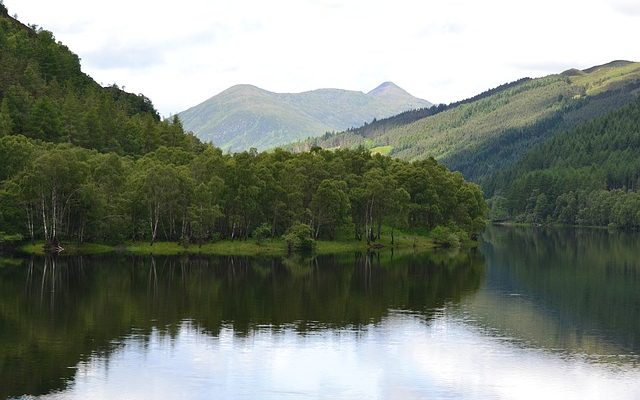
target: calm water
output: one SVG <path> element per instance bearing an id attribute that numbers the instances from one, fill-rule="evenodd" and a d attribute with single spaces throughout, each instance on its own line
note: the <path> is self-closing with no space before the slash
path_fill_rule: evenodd
<path id="1" fill-rule="evenodd" d="M 539 399 L 640 399 L 640 236 L 589 230 L 544 230 L 490 228 L 479 250 L 415 255 L 409 254 L 350 255 L 290 259 L 210 257 L 202 258 L 170 258 L 96 257 L 16 260 L 0 259 L 0 398 L 41 396 L 47 399 L 178 399 L 182 398 L 259 399 L 308 398 L 347 399 Z"/>

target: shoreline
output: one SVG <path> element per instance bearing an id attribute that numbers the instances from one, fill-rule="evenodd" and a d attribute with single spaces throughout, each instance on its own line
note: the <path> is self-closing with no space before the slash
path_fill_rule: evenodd
<path id="1" fill-rule="evenodd" d="M 240 256 L 288 256 L 286 242 L 282 239 L 266 240 L 259 244 L 253 240 L 226 240 L 205 243 L 201 245 L 196 244 L 182 245 L 177 242 L 155 242 L 153 246 L 146 242 L 132 242 L 115 245 L 109 245 L 97 243 L 84 243 L 62 242 L 63 250 L 60 255 L 94 255 L 114 253 L 137 255 L 205 255 Z M 427 236 L 403 234 L 397 235 L 395 242 L 392 246 L 389 238 L 384 238 L 374 243 L 383 246 L 374 248 L 367 245 L 366 241 L 348 240 L 337 240 L 331 241 L 317 240 L 311 254 L 318 255 L 351 252 L 365 252 L 372 249 L 379 250 L 391 249 L 396 250 L 412 250 L 425 251 L 441 247 Z M 45 255 L 44 242 L 37 242 L 33 244 L 25 244 L 17 246 L 16 250 L 22 254 L 33 255 Z"/>

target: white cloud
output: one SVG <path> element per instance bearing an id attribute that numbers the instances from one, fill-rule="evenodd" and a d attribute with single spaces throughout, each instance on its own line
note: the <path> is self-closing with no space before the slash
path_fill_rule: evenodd
<path id="1" fill-rule="evenodd" d="M 81 57 L 84 70 L 100 82 L 124 85 L 130 91 L 146 93 L 164 115 L 184 110 L 234 84 L 251 83 L 269 90 L 294 92 L 323 87 L 336 87 L 366 91 L 383 81 L 391 80 L 418 96 L 437 102 L 448 102 L 471 96 L 490 87 L 525 76 L 539 76 L 574 67 L 583 68 L 617 59 L 640 60 L 640 49 L 629 44 L 632 38 L 640 37 L 640 13 L 635 0 L 541 0 L 533 2 L 454 0 L 448 1 L 400 0 L 394 2 L 375 0 L 275 0 L 268 2 L 253 0 L 184 0 L 180 2 L 113 0 L 109 2 L 4 0 L 11 13 L 17 13 L 23 22 L 38 24 L 51 31 Z"/>
<path id="2" fill-rule="evenodd" d="M 613 0 L 611 3 L 612 7 L 619 12 L 629 16 L 636 16 L 640 15 L 640 3 L 636 0 Z"/>

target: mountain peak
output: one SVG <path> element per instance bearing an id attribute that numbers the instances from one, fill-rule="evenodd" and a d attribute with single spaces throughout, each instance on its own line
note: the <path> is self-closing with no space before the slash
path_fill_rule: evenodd
<path id="1" fill-rule="evenodd" d="M 366 94 L 381 100 L 398 104 L 410 104 L 409 109 L 429 107 L 433 104 L 429 102 L 415 97 L 391 81 L 386 81 Z"/>
<path id="2" fill-rule="evenodd" d="M 399 92 L 408 94 L 406 91 L 394 83 L 390 81 L 387 81 L 382 83 L 375 88 L 366 94 L 373 96 L 378 96 L 388 92 Z"/>
<path id="3" fill-rule="evenodd" d="M 241 93 L 245 94 L 262 93 L 267 92 L 267 91 L 254 85 L 248 84 L 238 84 L 228 88 L 222 92 L 220 93 Z"/>

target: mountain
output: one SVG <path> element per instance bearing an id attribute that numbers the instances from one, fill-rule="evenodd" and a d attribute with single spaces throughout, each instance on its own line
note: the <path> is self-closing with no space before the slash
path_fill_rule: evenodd
<path id="1" fill-rule="evenodd" d="M 640 229 L 640 98 L 625 107 L 566 131 L 561 132 L 531 150 L 510 168 L 496 174 L 488 188 L 489 195 L 493 196 L 493 208 L 492 217 L 496 219 L 514 218 L 520 221 L 541 223 L 556 222 L 564 224 L 595 225 L 604 226 L 611 225 L 636 230 Z"/>
<path id="2" fill-rule="evenodd" d="M 337 89 L 321 89 L 299 93 L 275 93 L 250 85 L 236 85 L 198 105 L 178 114 L 186 130 L 194 132 L 201 140 L 212 142 L 217 146 L 230 151 L 240 151 L 254 147 L 261 150 L 312 137 L 318 136 L 330 131 L 339 131 L 377 119 L 397 114 L 407 110 L 430 107 L 431 103 L 413 96 L 391 82 L 385 82 L 368 93 Z"/>
<path id="3" fill-rule="evenodd" d="M 465 177 L 485 185 L 495 173 L 516 163 L 531 147 L 560 131 L 568 129 L 617 109 L 633 101 L 640 92 L 640 64 L 627 61 L 615 61 L 610 63 L 583 70 L 572 70 L 536 79 L 525 78 L 488 91 L 473 98 L 448 105 L 441 105 L 427 109 L 411 111 L 358 128 L 335 134 L 329 134 L 289 146 L 298 150 L 319 146 L 327 148 L 338 148 L 364 146 L 375 152 L 383 152 L 405 160 L 416 160 L 432 157 L 442 161 L 449 168 L 462 172 Z"/>
<path id="4" fill-rule="evenodd" d="M 374 97 L 382 101 L 403 111 L 428 107 L 434 105 L 426 101 L 416 98 L 392 82 L 385 82 L 374 89 L 367 93 L 367 95 Z"/>

